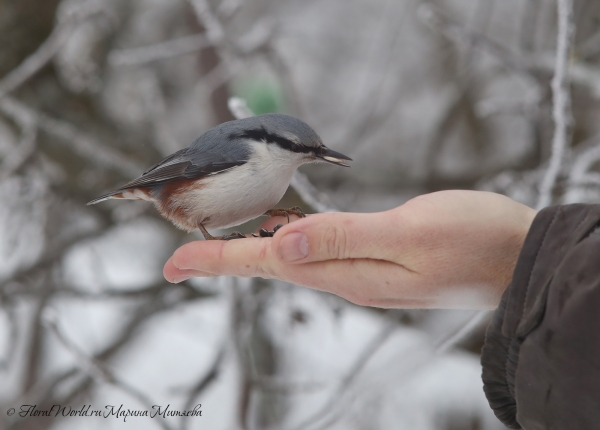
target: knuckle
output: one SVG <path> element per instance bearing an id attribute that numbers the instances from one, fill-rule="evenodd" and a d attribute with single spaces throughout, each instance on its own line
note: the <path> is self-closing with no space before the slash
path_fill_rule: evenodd
<path id="1" fill-rule="evenodd" d="M 326 253 L 330 258 L 337 259 L 344 259 L 348 253 L 347 249 L 348 243 L 347 233 L 343 228 L 337 225 L 330 225 L 325 231 L 323 238 L 323 242 Z"/>
<path id="2" fill-rule="evenodd" d="M 258 252 L 258 257 L 254 263 L 251 267 L 251 276 L 257 276 L 261 277 L 265 279 L 269 279 L 276 278 L 276 272 L 272 264 L 271 257 L 271 240 L 260 240 L 260 246 Z"/>
<path id="3" fill-rule="evenodd" d="M 269 253 L 271 246 L 271 240 L 264 240 L 264 239 L 260 241 L 260 246 L 258 255 L 258 259 L 259 261 L 263 261 L 267 259 L 269 255 Z"/>

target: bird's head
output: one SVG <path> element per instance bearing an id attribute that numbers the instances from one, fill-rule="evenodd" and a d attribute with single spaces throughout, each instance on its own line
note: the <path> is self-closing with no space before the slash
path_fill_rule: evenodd
<path id="1" fill-rule="evenodd" d="M 344 161 L 353 161 L 350 157 L 326 147 L 316 132 L 304 122 L 296 118 L 282 114 L 265 114 L 236 121 L 241 127 L 235 137 L 246 139 L 268 145 L 273 145 L 288 155 L 293 155 L 293 159 L 300 159 L 303 163 L 310 162 L 325 162 L 342 166 L 349 167 Z"/>

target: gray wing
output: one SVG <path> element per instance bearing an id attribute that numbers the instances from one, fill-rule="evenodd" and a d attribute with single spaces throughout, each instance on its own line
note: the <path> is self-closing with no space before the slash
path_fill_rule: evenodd
<path id="1" fill-rule="evenodd" d="M 233 157 L 209 151 L 199 152 L 199 151 L 190 151 L 190 148 L 185 148 L 166 158 L 149 169 L 138 178 L 120 187 L 119 190 L 123 190 L 136 187 L 157 185 L 165 181 L 176 179 L 192 179 L 199 178 L 220 172 L 246 163 L 248 159 L 236 159 Z M 188 154 L 192 152 L 192 156 Z"/>
<path id="2" fill-rule="evenodd" d="M 185 148 L 167 157 L 146 171 L 138 178 L 126 184 L 111 192 L 89 202 L 88 205 L 97 203 L 123 191 L 130 189 L 142 187 L 150 187 L 164 183 L 166 181 L 178 179 L 194 179 L 223 172 L 233 167 L 245 164 L 248 158 L 238 159 L 229 154 L 221 154 L 209 151 L 192 151 L 188 148 Z M 192 152 L 192 156 L 188 153 Z"/>

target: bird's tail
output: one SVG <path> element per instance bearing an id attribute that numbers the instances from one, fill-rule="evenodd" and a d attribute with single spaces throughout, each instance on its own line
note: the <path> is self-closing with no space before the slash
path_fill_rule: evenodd
<path id="1" fill-rule="evenodd" d="M 103 195 L 87 203 L 87 205 L 93 205 L 100 202 L 113 198 L 124 198 L 122 197 L 117 197 L 117 195 L 121 195 L 124 193 L 120 190 L 118 190 Z"/>
<path id="2" fill-rule="evenodd" d="M 153 201 L 152 195 L 150 193 L 150 189 L 146 188 L 128 188 L 124 189 L 119 189 L 103 195 L 87 203 L 87 205 L 91 205 L 110 199 L 125 199 L 138 200 Z"/>

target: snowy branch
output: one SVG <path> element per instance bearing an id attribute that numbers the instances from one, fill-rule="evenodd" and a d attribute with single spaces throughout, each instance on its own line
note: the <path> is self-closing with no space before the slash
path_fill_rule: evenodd
<path id="1" fill-rule="evenodd" d="M 248 107 L 246 101 L 241 98 L 237 97 L 230 97 L 228 101 L 228 107 L 232 114 L 236 119 L 241 119 L 248 118 L 254 116 L 254 114 Z"/>
<path id="2" fill-rule="evenodd" d="M 571 48 L 574 36 L 573 7 L 573 0 L 558 0 L 558 31 L 555 70 L 554 77 L 552 81 L 554 132 L 552 143 L 552 150 L 548 168 L 540 185 L 540 192 L 537 204 L 537 210 L 541 209 L 551 204 L 553 199 L 553 192 L 555 184 L 559 175 L 565 151 L 570 141 L 570 136 L 568 128 L 572 121 L 568 63 Z"/>
<path id="3" fill-rule="evenodd" d="M 84 352 L 67 337 L 59 325 L 56 313 L 53 308 L 47 308 L 44 312 L 42 319 L 43 325 L 53 332 L 60 342 L 75 358 L 80 369 L 99 382 L 107 383 L 121 390 L 137 400 L 150 411 L 155 403 L 142 392 L 124 381 L 111 371 L 105 365 Z M 161 427 L 166 430 L 171 430 L 171 427 L 163 420 L 157 421 Z"/>
<path id="4" fill-rule="evenodd" d="M 584 201 L 585 191 L 581 188 L 591 185 L 598 185 L 597 181 L 598 173 L 589 173 L 592 166 L 600 161 L 600 136 L 595 136 L 588 140 L 594 145 L 577 155 L 571 167 L 567 183 L 567 189 L 563 198 L 563 204 L 570 204 Z M 587 142 L 582 142 L 577 147 L 586 146 Z"/>
<path id="5" fill-rule="evenodd" d="M 357 357 L 351 367 L 346 371 L 346 375 L 339 383 L 329 398 L 318 411 L 313 414 L 292 429 L 295 430 L 304 430 L 316 424 L 325 420 L 325 424 L 318 426 L 318 430 L 323 430 L 327 428 L 331 422 L 328 418 L 333 415 L 335 416 L 344 395 L 366 366 L 373 356 L 377 353 L 398 327 L 398 323 L 392 318 L 388 317 L 384 324 L 384 327 L 370 340 Z"/>
<path id="6" fill-rule="evenodd" d="M 436 342 L 437 345 L 435 349 L 435 354 L 441 354 L 449 351 L 458 346 L 462 342 L 470 337 L 473 333 L 475 331 L 480 328 L 483 323 L 487 322 L 490 315 L 490 311 L 484 311 L 478 311 L 455 331 L 450 331 Z"/>

